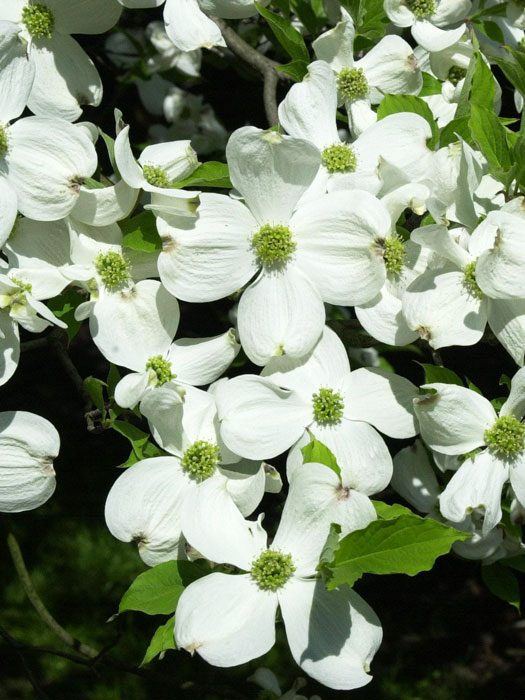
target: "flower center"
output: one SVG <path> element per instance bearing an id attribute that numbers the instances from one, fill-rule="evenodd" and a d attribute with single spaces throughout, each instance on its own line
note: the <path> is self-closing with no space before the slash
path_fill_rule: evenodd
<path id="1" fill-rule="evenodd" d="M 131 270 L 131 263 L 121 254 L 115 251 L 111 251 L 104 253 L 99 253 L 95 259 L 95 267 L 104 285 L 108 290 L 113 291 L 117 289 L 125 283 L 129 282 L 131 278 L 130 272 Z"/>
<path id="2" fill-rule="evenodd" d="M 13 277 L 9 279 L 16 288 L 14 291 L 4 294 L 0 294 L 0 309 L 9 308 L 16 312 L 17 308 L 21 308 L 27 306 L 27 300 L 26 295 L 32 293 L 32 285 L 17 278 Z"/>
<path id="3" fill-rule="evenodd" d="M 437 4 L 436 0 L 406 0 L 406 4 L 410 11 L 414 14 L 416 18 L 420 19 L 427 18 L 434 14 L 437 8 Z"/>
<path id="4" fill-rule="evenodd" d="M 35 39 L 51 39 L 55 23 L 53 13 L 48 6 L 42 3 L 36 3 L 24 7 L 22 11 L 22 21 L 30 35 Z"/>
<path id="5" fill-rule="evenodd" d="M 487 429 L 484 434 L 485 442 L 492 451 L 505 457 L 513 456 L 525 449 L 525 425 L 513 416 L 500 416 L 491 428 Z"/>
<path id="6" fill-rule="evenodd" d="M 296 243 L 290 229 L 283 225 L 277 225 L 265 224 L 255 233 L 251 241 L 251 245 L 260 264 L 266 267 L 272 267 L 279 266 L 287 262 L 292 256 L 296 248 Z"/>
<path id="7" fill-rule="evenodd" d="M 312 399 L 313 409 L 315 421 L 319 424 L 324 425 L 336 424 L 340 422 L 343 416 L 344 407 L 344 403 L 340 394 L 329 388 L 320 388 L 318 392 L 312 395 Z"/>
<path id="8" fill-rule="evenodd" d="M 396 233 L 383 241 L 381 245 L 383 258 L 387 272 L 393 275 L 399 275 L 403 267 L 406 253 L 405 248 L 405 243 Z"/>
<path id="9" fill-rule="evenodd" d="M 166 188 L 170 187 L 171 183 L 167 173 L 164 169 L 159 166 L 149 165 L 144 165 L 142 169 L 145 178 L 150 185 L 161 188 Z"/>
<path id="10" fill-rule="evenodd" d="M 362 68 L 343 68 L 339 73 L 337 77 L 337 86 L 339 91 L 345 100 L 351 100 L 362 99 L 368 96 L 369 90 L 368 82 Z"/>
<path id="11" fill-rule="evenodd" d="M 253 562 L 250 574 L 252 578 L 261 590 L 275 591 L 283 587 L 293 574 L 296 568 L 293 563 L 291 555 L 272 550 L 266 550 Z"/>
<path id="12" fill-rule="evenodd" d="M 322 162 L 329 173 L 343 172 L 355 172 L 357 164 L 357 158 L 352 148 L 346 144 L 333 144 L 322 151 Z"/>
<path id="13" fill-rule="evenodd" d="M 186 449 L 181 460 L 181 464 L 183 469 L 190 477 L 199 482 L 205 480 L 213 475 L 219 463 L 220 455 L 220 451 L 218 446 L 207 441 L 199 440 Z"/>
<path id="14" fill-rule="evenodd" d="M 7 154 L 8 150 L 8 144 L 9 146 L 7 128 L 3 125 L 0 124 L 0 158 L 3 158 Z"/>
<path id="15" fill-rule="evenodd" d="M 483 299 L 483 293 L 478 284 L 476 280 L 476 262 L 475 260 L 468 263 L 463 270 L 464 274 L 463 281 L 463 285 L 468 294 L 475 298 L 480 300 Z"/>
<path id="16" fill-rule="evenodd" d="M 455 86 L 463 79 L 466 77 L 467 71 L 459 66 L 452 66 L 449 71 L 447 76 L 449 81 Z"/>
<path id="17" fill-rule="evenodd" d="M 155 386 L 161 386 L 177 376 L 172 373 L 171 363 L 160 355 L 156 355 L 149 358 L 146 364 L 146 370 L 150 371 L 152 382 Z"/>

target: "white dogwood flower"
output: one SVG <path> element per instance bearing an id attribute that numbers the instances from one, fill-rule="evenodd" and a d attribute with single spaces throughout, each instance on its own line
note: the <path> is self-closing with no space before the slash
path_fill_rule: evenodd
<path id="1" fill-rule="evenodd" d="M 409 328 L 415 331 L 435 349 L 452 345 L 472 345 L 478 342 L 483 335 L 487 322 L 500 342 L 519 365 L 523 365 L 525 344 L 525 300 L 521 298 L 496 298 L 498 280 L 505 285 L 519 284 L 520 258 L 513 261 L 507 256 L 506 247 L 508 242 L 512 248 L 523 225 L 520 218 L 504 212 L 493 212 L 480 226 L 470 237 L 463 228 L 449 229 L 441 225 L 426 226 L 412 232 L 411 241 L 435 251 L 447 264 L 443 267 L 429 268 L 407 287 L 402 299 L 402 309 Z M 499 225 L 502 232 L 501 236 L 505 242 L 495 242 Z M 490 294 L 485 293 L 481 288 L 482 284 Z M 500 244 L 502 252 L 500 257 L 498 252 Z"/>
<path id="2" fill-rule="evenodd" d="M 376 369 L 361 368 L 351 372 L 345 348 L 335 333 L 325 326 L 322 338 L 310 354 L 301 359 L 283 357 L 275 358 L 265 367 L 261 376 L 243 375 L 219 384 L 216 393 L 222 436 L 227 446 L 237 453 L 252 459 L 273 457 L 294 446 L 289 455 L 287 467 L 289 475 L 302 467 L 301 448 L 314 436 L 332 451 L 340 467 L 343 486 L 368 495 L 381 491 L 391 481 L 392 461 L 387 448 L 377 429 L 392 437 L 405 439 L 418 433 L 411 403 L 418 389 L 405 378 Z"/>
<path id="3" fill-rule="evenodd" d="M 10 107 L 5 111 L 4 96 L 0 94 L 0 213 L 0 246 L 7 240 L 15 221 L 17 211 L 30 218 L 42 221 L 58 220 L 68 215 L 77 202 L 81 185 L 93 174 L 97 166 L 97 155 L 92 142 L 84 129 L 59 119 L 28 117 L 9 124 L 12 113 Z"/>
<path id="4" fill-rule="evenodd" d="M 305 197 L 315 196 L 328 190 L 355 188 L 377 194 L 383 185 L 382 168 L 385 164 L 395 167 L 398 174 L 402 174 L 402 179 L 396 186 L 409 182 L 418 182 L 426 176 L 433 155 L 426 144 L 431 135 L 429 123 L 418 115 L 411 113 L 392 114 L 370 126 L 351 143 L 342 141 L 337 128 L 336 115 L 338 101 L 336 76 L 326 61 L 316 61 L 308 66 L 308 76 L 291 88 L 279 107 L 279 122 L 290 135 L 313 143 L 321 151 L 321 165 L 315 182 Z"/>
<path id="5" fill-rule="evenodd" d="M 275 641 L 275 617 L 278 606 L 281 611 L 291 652 L 295 660 L 305 672 L 328 687 L 349 690 L 370 683 L 369 667 L 382 638 L 381 626 L 374 612 L 354 591 L 345 586 L 333 591 L 327 591 L 323 582 L 316 578 L 316 567 L 329 530 L 329 509 L 313 508 L 303 501 L 304 489 L 299 475 L 293 479 L 277 532 L 271 545 L 267 548 L 267 536 L 259 522 L 246 522 L 229 500 L 224 486 L 207 481 L 202 488 L 206 496 L 186 502 L 184 510 L 184 532 L 190 544 L 212 561 L 234 565 L 244 573 L 237 574 L 212 573 L 190 584 L 180 596 L 175 617 L 175 638 L 178 647 L 199 655 L 211 664 L 222 667 L 236 666 L 261 656 L 271 649 Z M 330 471 L 322 465 L 310 465 L 325 471 Z"/>
<path id="6" fill-rule="evenodd" d="M 19 44 L 27 51 L 28 62 L 31 66 L 24 77 L 24 88 L 28 90 L 27 105 L 36 116 L 51 116 L 74 122 L 82 113 L 82 105 L 98 106 L 101 102 L 103 89 L 101 80 L 95 65 L 71 34 L 96 34 L 106 32 L 117 22 L 121 12 L 121 7 L 116 0 L 80 0 L 73 3 L 67 0 L 11 0 L 0 7 L 0 43 L 9 34 L 16 32 Z"/>
<path id="7" fill-rule="evenodd" d="M 151 389 L 171 383 L 177 384 L 183 389 L 185 385 L 198 386 L 209 384 L 219 378 L 229 366 L 240 350 L 240 345 L 237 341 L 234 328 L 220 335 L 209 338 L 183 338 L 168 342 L 163 332 L 159 338 L 155 337 L 150 327 L 140 327 L 134 329 L 137 343 L 131 349 L 125 365 L 134 371 L 122 378 L 115 388 L 115 399 L 120 406 L 130 408 L 138 404 Z M 141 337 L 140 333 L 145 333 L 145 337 Z"/>
<path id="8" fill-rule="evenodd" d="M 476 392 L 461 386 L 437 383 L 425 385 L 421 388 L 433 392 L 414 399 L 414 408 L 420 424 L 422 438 L 430 448 L 444 454 L 455 455 L 466 455 L 466 459 L 453 476 L 440 497 L 440 509 L 443 516 L 450 521 L 460 523 L 475 510 L 483 514 L 482 535 L 489 533 L 501 520 L 501 497 L 504 484 L 509 480 L 520 503 L 525 504 L 525 425 L 522 421 L 525 411 L 525 369 L 519 369 L 512 379 L 510 395 L 501 408 L 498 414 L 488 400 Z"/>
<path id="9" fill-rule="evenodd" d="M 141 351 L 149 357 L 155 356 L 159 344 L 170 345 L 176 332 L 179 321 L 179 309 L 177 300 L 155 279 L 145 279 L 156 275 L 156 261 L 154 256 L 151 262 L 135 264 L 130 251 L 122 249 L 122 233 L 117 225 L 102 227 L 91 227 L 69 220 L 67 228 L 71 244 L 71 264 L 63 269 L 63 273 L 89 295 L 89 299 L 78 306 L 75 311 L 75 318 L 80 321 L 88 319 L 92 339 L 109 362 L 124 366 L 135 366 L 133 360 L 137 335 L 142 339 Z"/>
<path id="10" fill-rule="evenodd" d="M 150 565 L 176 558 L 185 558 L 184 543 L 181 537 L 185 522 L 185 504 L 189 499 L 198 509 L 201 499 L 206 498 L 205 484 L 212 483 L 224 490 L 233 507 L 248 516 L 259 504 L 265 491 L 265 471 L 262 463 L 243 459 L 231 453 L 223 444 L 217 429 L 215 400 L 212 395 L 189 387 L 183 403 L 171 407 L 170 415 L 159 417 L 154 401 L 150 422 L 158 419 L 159 430 L 154 431 L 159 443 L 173 455 L 142 460 L 129 468 L 117 479 L 109 493 L 105 509 L 106 522 L 111 533 L 120 540 L 137 542 L 141 558 Z"/>
<path id="11" fill-rule="evenodd" d="M 53 425 L 47 420 L 35 414 L 23 411 L 6 411 L 0 413 L 0 511 L 11 513 L 31 510 L 39 507 L 49 499 L 55 490 L 56 484 L 53 460 L 57 457 L 60 447 L 60 437 Z"/>
<path id="12" fill-rule="evenodd" d="M 207 16 L 208 14 L 225 18 L 235 19 L 247 17 L 257 13 L 252 0 L 117 0 L 124 6 L 132 9 L 141 8 L 157 7 L 164 4 L 164 20 L 167 34 L 176 47 L 183 51 L 190 51 L 201 48 L 211 48 L 215 46 L 225 46 L 219 27 Z"/>
<path id="13" fill-rule="evenodd" d="M 185 178 L 193 172 L 198 165 L 198 160 L 189 140 L 176 141 L 151 145 L 145 148 L 137 161 L 133 154 L 129 139 L 129 126 L 124 126 L 119 132 L 115 141 L 115 158 L 117 166 L 124 181 L 132 188 L 141 188 L 147 192 L 161 194 L 167 196 L 186 198 L 194 198 L 198 193 L 181 190 L 172 187 L 172 183 Z"/>
<path id="14" fill-rule="evenodd" d="M 394 471 L 391 484 L 393 489 L 420 512 L 436 520 L 445 521 L 439 511 L 439 498 L 442 490 L 436 478 L 427 451 L 420 440 L 416 440 L 413 444 L 397 453 L 393 459 Z M 492 558 L 502 550 L 503 533 L 501 529 L 496 528 L 484 535 L 481 530 L 481 519 L 476 511 L 471 511 L 461 523 L 446 521 L 449 525 L 470 533 L 471 537 L 467 540 L 455 542 L 452 547 L 457 554 L 467 559 L 483 559 Z"/>
<path id="15" fill-rule="evenodd" d="M 380 104 L 385 94 L 418 94 L 422 86 L 422 75 L 416 58 L 410 45 L 399 36 L 391 35 L 384 37 L 361 58 L 354 61 L 355 26 L 351 16 L 342 6 L 340 20 L 335 27 L 322 34 L 312 42 L 312 46 L 318 59 L 327 62 L 335 72 L 340 104 L 344 104 L 348 114 L 350 131 L 357 136 L 375 122 L 377 117 L 371 105 Z"/>
<path id="16" fill-rule="evenodd" d="M 384 10 L 393 24 L 399 27 L 410 27 L 412 35 L 416 42 L 430 52 L 440 51 L 458 42 L 462 37 L 466 29 L 464 22 L 472 7 L 472 0 L 384 0 Z"/>

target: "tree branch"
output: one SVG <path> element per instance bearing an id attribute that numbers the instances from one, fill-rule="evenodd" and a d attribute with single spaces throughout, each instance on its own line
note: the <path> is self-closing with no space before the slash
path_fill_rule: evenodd
<path id="1" fill-rule="evenodd" d="M 98 657 L 99 653 L 96 649 L 79 641 L 74 637 L 58 623 L 45 606 L 33 585 L 19 546 L 17 541 L 12 532 L 8 532 L 7 543 L 16 571 L 28 598 L 39 616 L 50 630 L 68 646 L 72 648 L 84 656 L 92 659 Z"/>
<path id="2" fill-rule="evenodd" d="M 91 399 L 84 386 L 83 380 L 71 359 L 62 341 L 63 337 L 63 333 L 58 329 L 53 329 L 46 337 L 47 342 L 54 351 L 57 357 L 68 377 L 75 387 L 84 404 L 84 412 L 88 412 L 92 405 Z"/>
<path id="3" fill-rule="evenodd" d="M 212 16 L 213 21 L 219 26 L 223 37 L 227 45 L 233 53 L 260 72 L 264 80 L 263 97 L 267 120 L 270 126 L 278 125 L 278 117 L 277 98 L 276 94 L 279 78 L 284 79 L 286 78 L 275 69 L 279 64 L 263 55 L 251 46 L 236 33 L 234 29 L 221 19 Z"/>

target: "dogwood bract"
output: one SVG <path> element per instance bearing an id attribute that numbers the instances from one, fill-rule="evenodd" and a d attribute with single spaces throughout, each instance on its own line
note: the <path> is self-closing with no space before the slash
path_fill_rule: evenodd
<path id="1" fill-rule="evenodd" d="M 24 411 L 0 411 L 0 511 L 11 513 L 31 510 L 39 507 L 49 499 L 55 490 L 56 484 L 53 460 L 57 457 L 60 447 L 60 437 L 52 424 L 40 416 Z"/>
<path id="2" fill-rule="evenodd" d="M 381 626 L 375 614 L 360 596 L 346 586 L 328 593 L 323 582 L 316 578 L 316 567 L 328 533 L 329 520 L 320 510 L 304 507 L 300 471 L 293 479 L 277 532 L 271 544 L 267 547 L 267 535 L 259 522 L 246 522 L 230 500 L 222 486 L 209 481 L 205 485 L 197 506 L 196 497 L 185 504 L 185 534 L 189 542 L 207 558 L 218 563 L 232 564 L 245 573 L 233 574 L 213 573 L 190 584 L 179 599 L 175 619 L 175 637 L 178 647 L 199 655 L 216 666 L 228 667 L 242 664 L 267 652 L 275 643 L 275 617 L 278 606 L 282 614 L 290 649 L 295 660 L 307 674 L 331 688 L 348 689 L 360 687 L 370 682 L 369 666 L 382 638 Z M 326 470 L 323 465 L 311 465 Z"/>

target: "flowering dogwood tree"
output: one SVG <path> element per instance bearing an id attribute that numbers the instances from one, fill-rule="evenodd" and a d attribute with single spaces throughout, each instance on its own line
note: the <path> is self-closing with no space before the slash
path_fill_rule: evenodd
<path id="1" fill-rule="evenodd" d="M 143 569 L 135 579 L 121 576 L 119 616 L 130 610 L 157 617 L 153 638 L 143 638 L 142 668 L 80 642 L 50 614 L 33 586 L 14 532 L 23 512 L 43 506 L 72 466 L 58 452 L 75 434 L 59 434 L 46 417 L 0 402 L 0 512 L 11 514 L 8 547 L 30 601 L 45 623 L 70 648 L 71 662 L 108 664 L 134 674 L 155 674 L 160 658 L 167 673 L 183 662 L 188 682 L 197 684 L 202 662 L 224 669 L 239 666 L 259 698 L 303 698 L 304 675 L 316 698 L 373 684 L 374 657 L 382 651 L 382 610 L 367 603 L 367 580 L 394 574 L 413 576 L 431 570 L 439 556 L 470 560 L 491 594 L 519 608 L 518 572 L 525 571 L 521 524 L 525 513 L 525 167 L 525 7 L 519 0 L 73 0 L 3 0 L 0 20 L 0 398 L 14 380 L 22 350 L 56 358 L 83 402 L 87 430 L 109 440 L 116 433 L 130 442 L 129 458 L 113 470 L 99 504 L 110 536 L 132 547 Z M 233 110 L 221 112 L 236 81 L 255 90 L 255 111 L 238 98 Z M 69 350 L 83 346 L 97 359 L 91 373 L 75 366 Z M 226 690 L 205 697 L 246 697 L 223 669 Z M 222 75 L 227 87 L 208 101 L 207 84 Z M 279 661 L 292 671 L 282 680 L 271 652 L 279 638 Z M 4 639 L 20 646 L 7 630 Z"/>

